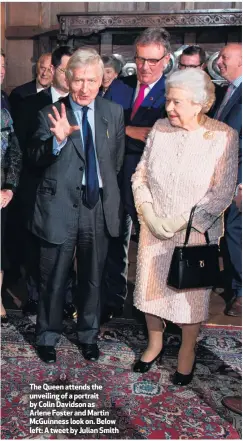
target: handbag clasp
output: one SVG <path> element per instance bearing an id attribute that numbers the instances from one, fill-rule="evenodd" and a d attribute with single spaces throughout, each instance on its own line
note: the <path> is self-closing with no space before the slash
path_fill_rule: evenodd
<path id="1" fill-rule="evenodd" d="M 200 267 L 204 267 L 205 265 L 205 264 L 204 260 L 201 260 L 199 261 Z"/>

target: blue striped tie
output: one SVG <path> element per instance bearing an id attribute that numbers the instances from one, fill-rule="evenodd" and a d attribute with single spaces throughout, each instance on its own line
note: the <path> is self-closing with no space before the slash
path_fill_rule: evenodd
<path id="1" fill-rule="evenodd" d="M 82 127 L 84 147 L 86 164 L 85 172 L 86 182 L 86 187 L 85 202 L 89 209 L 94 208 L 97 203 L 99 199 L 99 184 L 97 170 L 96 159 L 93 140 L 92 133 L 90 125 L 88 121 L 87 114 L 89 107 L 85 106 L 82 109 L 83 113 L 82 122 Z"/>

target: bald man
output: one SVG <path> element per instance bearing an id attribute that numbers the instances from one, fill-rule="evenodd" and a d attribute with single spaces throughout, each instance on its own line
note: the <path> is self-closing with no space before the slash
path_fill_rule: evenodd
<path id="1" fill-rule="evenodd" d="M 239 132 L 239 155 L 238 178 L 238 184 L 236 190 L 235 196 L 240 193 L 242 180 L 242 45 L 238 43 L 230 43 L 221 49 L 217 62 L 221 74 L 228 82 L 228 88 L 222 101 L 214 113 L 214 118 L 227 124 Z M 226 213 L 225 232 L 225 237 L 230 260 L 225 266 L 226 277 L 229 281 L 231 286 L 229 288 L 232 298 L 226 308 L 225 314 L 232 316 L 242 316 L 242 213 L 240 208 L 237 204 L 237 196 L 233 201 Z"/>
<path id="2" fill-rule="evenodd" d="M 37 62 L 36 69 L 36 78 L 29 82 L 19 86 L 12 90 L 11 95 L 10 93 L 9 99 L 11 107 L 11 114 L 14 121 L 15 121 L 17 117 L 23 101 L 27 96 L 38 93 L 51 85 L 53 77 L 53 72 L 51 68 L 51 59 L 52 53 L 45 53 L 40 56 Z"/>

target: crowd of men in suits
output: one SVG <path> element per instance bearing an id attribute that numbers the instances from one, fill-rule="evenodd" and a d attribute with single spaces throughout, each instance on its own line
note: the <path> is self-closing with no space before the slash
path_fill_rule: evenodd
<path id="1" fill-rule="evenodd" d="M 51 54 L 43 54 L 38 61 L 36 79 L 13 90 L 9 97 L 15 129 L 23 155 L 23 163 L 18 190 L 11 204 L 9 215 L 9 235 L 17 257 L 13 265 L 24 264 L 29 297 L 25 309 L 25 313 L 37 311 L 37 353 L 44 362 L 56 362 L 55 347 L 62 330 L 63 311 L 70 316 L 77 312 L 77 334 L 83 356 L 89 360 L 96 360 L 100 357 L 97 342 L 100 324 L 113 316 L 122 314 L 127 293 L 128 251 L 133 223 L 138 238 L 139 226 L 131 188 L 131 178 L 142 155 L 148 134 L 157 120 L 166 116 L 165 109 L 165 77 L 163 73 L 170 59 L 170 35 L 163 29 L 147 29 L 135 40 L 135 56 L 137 75 L 115 78 L 103 97 L 99 96 L 103 72 L 101 57 L 94 50 L 85 48 L 74 51 L 69 46 L 60 46 Z M 239 61 L 240 44 L 230 43 L 221 49 L 217 63 L 222 76 L 230 84 L 225 90 L 220 88 L 218 100 L 209 115 L 226 123 L 238 131 L 240 140 L 242 132 L 241 111 L 241 65 Z M 227 308 L 227 314 L 238 316 L 241 312 L 241 156 L 239 151 L 239 171 L 237 193 L 226 215 L 225 236 L 229 258 L 225 271 L 230 272 L 232 299 Z M 184 50 L 179 61 L 178 69 L 195 68 L 205 69 L 205 52 L 196 45 Z M 75 298 L 74 308 L 74 291 L 80 293 Z"/>

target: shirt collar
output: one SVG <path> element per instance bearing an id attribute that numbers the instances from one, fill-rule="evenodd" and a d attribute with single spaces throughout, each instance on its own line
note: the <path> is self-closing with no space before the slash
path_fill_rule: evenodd
<path id="1" fill-rule="evenodd" d="M 235 87 L 236 89 L 242 82 L 242 76 L 240 76 L 233 81 L 232 81 L 231 85 L 232 83 Z"/>
<path id="2" fill-rule="evenodd" d="M 38 93 L 44 89 L 44 87 L 39 84 L 38 80 L 36 80 L 36 85 L 37 93 Z"/>
<path id="3" fill-rule="evenodd" d="M 157 82 L 162 78 L 163 74 L 162 74 L 160 78 L 153 83 L 152 83 L 146 86 L 150 89 L 148 90 L 150 90 L 154 87 Z M 138 82 L 139 87 L 141 83 L 138 81 Z"/>
<path id="4" fill-rule="evenodd" d="M 79 105 L 78 103 L 74 102 L 70 94 L 69 97 L 69 98 L 72 109 L 75 113 L 75 111 L 81 111 L 84 106 Z M 94 106 L 95 100 L 94 100 L 86 107 L 88 107 L 94 111 Z"/>
<path id="5" fill-rule="evenodd" d="M 52 86 L 51 85 L 51 90 L 52 102 L 54 103 L 59 100 L 59 99 L 64 97 L 68 95 L 68 93 L 67 93 L 63 95 L 62 95 Z"/>

